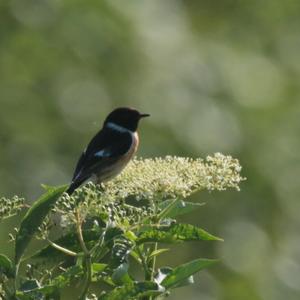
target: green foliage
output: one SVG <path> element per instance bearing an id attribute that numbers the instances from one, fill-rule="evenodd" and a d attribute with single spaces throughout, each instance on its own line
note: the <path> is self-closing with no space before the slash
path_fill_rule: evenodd
<path id="1" fill-rule="evenodd" d="M 11 261 L 6 255 L 2 254 L 0 254 L 0 274 L 3 274 L 9 278 L 10 278 L 14 276 L 14 269 L 13 265 Z"/>
<path id="2" fill-rule="evenodd" d="M 219 256 L 224 257 L 223 264 L 216 266 L 217 272 L 188 291 L 180 289 L 172 299 L 215 298 L 235 300 L 287 299 L 300 300 L 299 280 L 300 276 L 298 230 L 299 226 L 300 128 L 300 58 L 300 1 L 222 0 L 157 1 L 41 0 L 0 0 L 0 146 L 0 194 L 9 198 L 16 193 L 31 202 L 39 193 L 39 181 L 55 185 L 68 181 L 79 153 L 98 129 L 107 113 L 115 106 L 133 105 L 154 116 L 141 127 L 141 143 L 138 154 L 144 157 L 178 153 L 192 157 L 218 150 L 234 153 L 247 165 L 247 176 L 250 180 L 242 195 L 234 193 L 197 194 L 188 201 L 206 201 L 209 206 L 182 218 L 187 222 L 207 229 L 216 228 L 226 242 L 213 244 Z M 210 245 L 199 248 L 195 244 L 180 247 L 162 257 L 174 262 L 178 258 L 210 257 Z M 6 245 L 7 233 L 19 224 L 20 215 L 0 223 L 0 252 L 13 257 L 12 243 Z M 237 237 L 244 247 L 236 247 Z"/>
<path id="3" fill-rule="evenodd" d="M 162 211 L 160 214 L 161 217 L 167 217 L 172 218 L 192 212 L 204 205 L 204 203 L 197 203 L 179 200 L 180 199 L 177 199 L 173 200 L 166 200 L 160 203 L 159 202 L 159 207 Z"/>
<path id="4" fill-rule="evenodd" d="M 45 218 L 48 214 L 51 208 L 59 197 L 64 192 L 67 187 L 65 186 L 50 189 L 48 189 L 47 192 L 38 199 L 27 212 L 22 221 L 16 237 L 15 258 L 15 262 L 17 266 L 23 253 L 30 241 L 33 235 L 35 234 Z"/>
<path id="5" fill-rule="evenodd" d="M 149 297 L 154 296 L 156 296 L 161 294 L 165 291 L 159 285 L 153 282 L 132 282 L 116 288 L 113 291 L 103 296 L 100 296 L 99 300 L 120 300 L 135 299 L 147 296 Z"/>
<path id="6" fill-rule="evenodd" d="M 176 242 L 185 241 L 215 240 L 223 240 L 219 238 L 210 234 L 204 230 L 189 224 L 176 224 L 176 223 L 169 226 L 163 226 L 158 229 L 152 229 L 146 230 L 140 233 L 137 240 L 137 243 L 155 242 L 170 243 Z"/>
<path id="7" fill-rule="evenodd" d="M 221 241 L 223 240 L 191 224 L 178 223 L 176 216 L 188 213 L 200 208 L 202 204 L 184 201 L 190 194 L 203 189 L 211 189 L 223 190 L 231 187 L 238 189 L 238 185 L 243 179 L 239 173 L 241 169 L 237 160 L 217 154 L 206 161 L 177 158 L 171 158 L 151 160 L 135 160 L 120 176 L 108 183 L 99 186 L 89 183 L 78 189 L 70 196 L 64 193 L 66 186 L 54 187 L 45 186 L 46 191 L 28 210 L 23 218 L 15 240 L 15 265 L 4 255 L 0 255 L 1 284 L 6 298 L 14 297 L 21 300 L 40 299 L 59 299 L 62 292 L 69 286 L 77 282 L 78 300 L 90 298 L 107 300 L 146 299 L 164 298 L 175 288 L 193 283 L 193 274 L 218 262 L 211 259 L 197 259 L 172 268 L 168 266 L 157 267 L 156 259 L 169 249 L 160 248 L 160 243 L 169 244 L 191 241 Z M 47 244 L 23 259 L 23 255 L 33 237 L 43 239 Z M 60 216 L 60 228 L 65 232 L 55 239 L 51 238 L 55 219 Z M 138 280 L 132 266 L 132 257 L 144 275 L 143 280 Z M 28 264 L 25 271 L 18 271 L 20 262 Z M 167 168 L 157 173 L 153 172 L 163 165 Z M 104 291 L 100 291 L 95 286 L 102 286 Z M 148 182 L 148 186 L 143 185 Z"/>
<path id="8" fill-rule="evenodd" d="M 198 259 L 182 265 L 181 265 L 170 271 L 162 281 L 161 284 L 163 286 L 167 289 L 176 287 L 187 279 L 194 274 L 207 267 L 216 263 L 217 261 L 218 260 L 206 259 Z"/>

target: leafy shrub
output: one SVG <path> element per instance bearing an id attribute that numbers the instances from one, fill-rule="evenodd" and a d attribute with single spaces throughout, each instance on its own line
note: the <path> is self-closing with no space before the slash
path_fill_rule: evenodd
<path id="1" fill-rule="evenodd" d="M 164 298 L 175 288 L 193 283 L 193 274 L 213 264 L 218 260 L 200 258 L 173 268 L 167 267 L 156 268 L 156 257 L 170 249 L 160 248 L 161 243 L 168 244 L 192 241 L 220 241 L 221 239 L 191 224 L 181 224 L 176 221 L 176 217 L 201 208 L 203 204 L 185 201 L 191 194 L 203 190 L 225 190 L 230 187 L 239 190 L 239 184 L 243 179 L 240 174 L 241 168 L 237 159 L 217 153 L 213 156 L 208 156 L 206 160 L 177 157 L 171 157 L 151 159 L 134 159 L 121 174 L 111 181 L 97 186 L 90 182 L 78 189 L 70 196 L 64 192 L 68 186 L 54 187 L 44 186 L 46 192 L 27 210 L 15 237 L 15 257 L 13 261 L 4 255 L 0 255 L 0 295 L 6 299 L 60 299 L 63 289 L 75 283 L 79 291 L 79 299 L 108 299 L 112 300 Z M 5 219 L 28 207 L 22 198 L 16 197 L 12 199 L 0 198 L 0 218 Z M 32 238 L 42 239 L 48 243 L 33 253 L 23 256 Z M 144 274 L 143 280 L 139 280 L 131 268 L 134 260 Z M 20 264 L 27 267 L 19 270 Z"/>

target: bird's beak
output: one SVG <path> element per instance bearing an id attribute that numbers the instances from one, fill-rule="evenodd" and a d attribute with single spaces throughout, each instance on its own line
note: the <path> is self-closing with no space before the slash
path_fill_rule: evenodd
<path id="1" fill-rule="evenodd" d="M 149 117 L 151 115 L 149 114 L 140 114 L 140 118 Z"/>

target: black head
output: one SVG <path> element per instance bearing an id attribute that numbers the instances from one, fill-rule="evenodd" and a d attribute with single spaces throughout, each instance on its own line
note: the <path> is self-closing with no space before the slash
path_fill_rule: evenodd
<path id="1" fill-rule="evenodd" d="M 136 131 L 138 126 L 138 124 L 141 118 L 151 116 L 148 114 L 142 114 L 136 110 L 131 108 L 125 107 L 121 107 L 114 110 L 109 114 L 105 120 L 104 125 L 110 122 L 123 127 L 132 131 Z"/>

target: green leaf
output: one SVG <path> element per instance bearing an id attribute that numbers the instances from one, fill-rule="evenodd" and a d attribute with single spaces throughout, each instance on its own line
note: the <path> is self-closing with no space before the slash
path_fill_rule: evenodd
<path id="1" fill-rule="evenodd" d="M 48 260 L 60 260 L 65 258 L 66 254 L 54 248 L 49 244 L 32 255 L 23 259 L 42 259 L 46 258 Z M 77 233 L 71 232 L 53 241 L 55 243 L 61 246 L 76 252 L 77 251 L 82 251 L 77 237 Z M 89 248 L 93 247 L 98 240 L 100 235 L 100 233 L 94 230 L 83 230 L 83 236 L 84 240 L 88 247 Z"/>
<path id="2" fill-rule="evenodd" d="M 79 278 L 84 275 L 83 269 L 82 266 L 76 265 L 69 268 L 64 272 L 60 275 L 54 278 L 51 282 L 51 286 L 55 286 L 57 288 L 63 288 L 68 285 L 70 284 L 70 282 L 77 278 Z"/>
<path id="3" fill-rule="evenodd" d="M 99 300 L 129 300 L 147 296 L 156 296 L 161 294 L 165 291 L 163 287 L 153 282 L 146 281 L 144 282 L 132 282 L 116 288 L 112 291 L 109 293 L 102 296 L 100 296 Z"/>
<path id="4" fill-rule="evenodd" d="M 135 241 L 137 237 L 136 236 L 134 232 L 130 231 L 126 231 L 124 234 L 125 237 L 133 242 Z"/>
<path id="5" fill-rule="evenodd" d="M 210 259 L 197 259 L 182 265 L 175 268 L 162 280 L 161 285 L 165 287 L 166 289 L 178 287 L 180 283 L 184 282 L 189 279 L 192 275 L 203 269 L 208 267 L 218 262 L 218 260 Z"/>
<path id="6" fill-rule="evenodd" d="M 157 273 L 155 275 L 155 282 L 157 282 L 158 284 L 162 284 L 161 283 L 167 276 L 168 275 L 173 271 L 173 269 L 169 267 L 163 267 L 159 269 L 158 269 Z"/>
<path id="7" fill-rule="evenodd" d="M 103 273 L 107 267 L 108 266 L 107 264 L 97 263 L 93 263 L 91 267 L 92 267 L 92 282 L 96 282 L 100 280 L 99 279 L 103 280 L 102 275 L 106 275 Z"/>
<path id="8" fill-rule="evenodd" d="M 46 184 L 41 184 L 41 186 L 45 191 L 49 191 L 49 190 L 53 189 L 53 186 L 50 186 Z"/>
<path id="9" fill-rule="evenodd" d="M 163 210 L 162 211 L 159 215 L 163 215 L 159 217 L 166 217 L 173 218 L 180 215 L 187 214 L 198 209 L 204 205 L 206 204 L 204 203 L 199 203 L 189 202 L 181 200 L 175 199 L 177 200 L 166 200 L 162 202 L 159 204 L 159 208 Z"/>
<path id="10" fill-rule="evenodd" d="M 93 257 L 94 261 L 98 261 L 102 259 L 112 248 L 114 244 L 114 239 L 123 236 L 124 232 L 124 231 L 117 227 L 109 227 L 104 231 L 103 235 L 103 242 L 105 243 L 97 243 L 94 249 L 93 250 Z"/>
<path id="11" fill-rule="evenodd" d="M 38 299 L 37 296 L 42 295 L 51 295 L 57 292 L 58 289 L 61 289 L 65 287 L 71 283 L 71 281 L 82 276 L 83 276 L 83 270 L 81 266 L 76 265 L 67 269 L 65 272 L 58 276 L 53 279 L 52 280 L 50 284 L 45 286 L 40 287 L 39 285 L 33 285 L 29 286 L 29 284 L 26 289 L 22 288 L 22 290 L 17 291 L 16 294 L 20 299 Z"/>
<path id="12" fill-rule="evenodd" d="M 37 279 L 31 279 L 22 283 L 20 287 L 20 290 L 16 292 L 16 294 L 18 297 L 18 299 L 27 300 L 35 299 L 38 300 L 42 300 L 44 299 L 43 295 L 39 290 L 41 286 Z"/>
<path id="13" fill-rule="evenodd" d="M 27 212 L 22 221 L 18 232 L 16 237 L 15 248 L 15 262 L 17 266 L 21 258 L 30 241 L 34 234 L 38 229 L 38 228 L 42 223 L 44 219 L 47 215 L 52 206 L 66 189 L 67 187 L 66 185 L 50 189 L 47 189 L 46 193 L 41 196 L 32 206 Z"/>
<path id="14" fill-rule="evenodd" d="M 115 227 L 111 227 L 107 229 L 104 236 L 104 240 L 106 244 L 108 244 L 112 242 L 117 236 L 120 236 L 125 232 L 120 229 L 121 228 Z"/>
<path id="15" fill-rule="evenodd" d="M 99 263 L 93 263 L 92 266 L 92 271 L 96 273 L 104 271 L 107 266 L 107 264 Z"/>
<path id="16" fill-rule="evenodd" d="M 18 300 L 31 300 L 35 299 L 37 300 L 41 300 L 42 294 L 39 292 L 38 292 L 34 294 L 30 294 L 25 292 L 26 293 L 19 291 L 17 291 L 16 294 Z"/>
<path id="17" fill-rule="evenodd" d="M 210 234 L 204 230 L 192 225 L 188 224 L 173 224 L 169 226 L 156 229 L 151 228 L 144 231 L 139 234 L 136 242 L 139 244 L 147 242 L 159 242 L 170 243 L 184 241 L 192 241 L 207 240 L 211 240 L 222 241 L 222 239 L 217 237 Z"/>
<path id="18" fill-rule="evenodd" d="M 173 287 L 176 288 L 181 287 L 189 285 L 194 284 L 194 276 L 192 275 L 190 276 L 185 279 L 181 281 Z"/>
<path id="19" fill-rule="evenodd" d="M 128 273 L 129 265 L 127 262 L 124 262 L 115 269 L 111 277 L 112 281 L 117 285 L 121 285 L 132 282 L 132 280 Z"/>
<path id="20" fill-rule="evenodd" d="M 139 264 L 143 263 L 142 262 L 140 258 L 138 253 L 136 251 L 132 250 L 130 253 L 131 257 Z"/>
<path id="21" fill-rule="evenodd" d="M 163 249 L 158 249 L 153 251 L 149 256 L 148 259 L 150 259 L 161 254 L 166 252 L 170 250 L 166 248 L 161 248 Z"/>
<path id="22" fill-rule="evenodd" d="M 130 240 L 128 239 L 124 236 L 118 236 L 114 238 L 113 243 L 112 252 L 111 256 L 110 263 L 111 268 L 116 268 L 125 262 L 127 262 L 128 256 L 130 254 L 132 247 L 133 249 L 134 243 Z"/>
<path id="23" fill-rule="evenodd" d="M 2 273 L 6 275 L 9 278 L 13 278 L 14 276 L 14 267 L 11 260 L 5 255 L 4 254 L 0 254 L 0 274 Z"/>
<path id="24" fill-rule="evenodd" d="M 24 292 L 25 292 L 37 289 L 41 287 L 40 282 L 39 284 L 38 280 L 34 279 L 29 279 L 31 280 L 28 280 L 22 283 L 21 287 L 20 288 L 21 291 Z"/>
<path id="25" fill-rule="evenodd" d="M 179 199 L 174 199 L 170 200 L 167 200 L 161 203 L 164 203 L 164 208 L 163 205 L 162 205 L 158 207 L 162 209 L 162 211 L 157 215 L 157 219 L 160 220 L 169 216 L 173 209 L 177 206 L 180 201 Z"/>
<path id="26" fill-rule="evenodd" d="M 159 269 L 155 276 L 155 282 L 159 283 L 159 284 L 169 275 L 173 272 L 173 269 L 169 267 L 163 267 Z M 192 275 L 184 279 L 179 282 L 174 286 L 171 288 L 176 288 L 193 284 L 194 282 L 194 280 L 193 275 Z"/>

